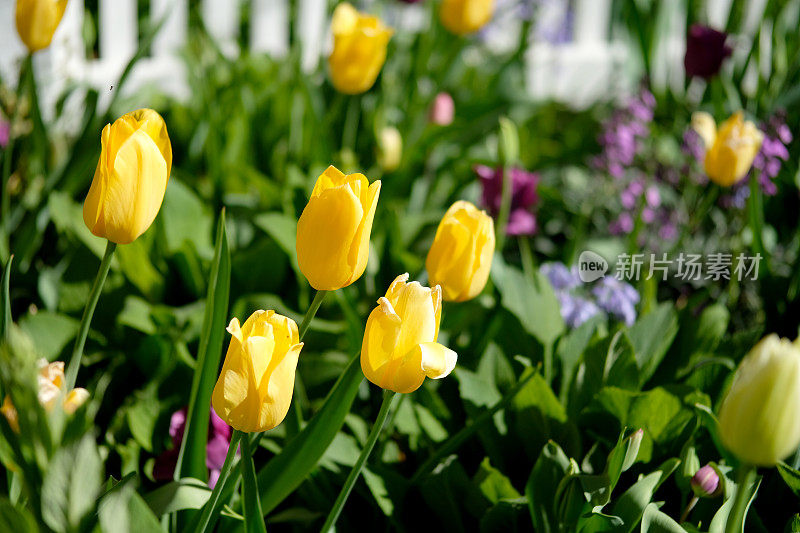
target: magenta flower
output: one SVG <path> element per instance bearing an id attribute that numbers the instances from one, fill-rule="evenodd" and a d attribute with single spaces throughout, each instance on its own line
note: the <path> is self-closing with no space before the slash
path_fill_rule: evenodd
<path id="1" fill-rule="evenodd" d="M 699 497 L 713 497 L 718 496 L 721 492 L 720 480 L 719 475 L 712 465 L 708 464 L 698 470 L 692 478 L 690 484 L 695 494 Z"/>
<path id="2" fill-rule="evenodd" d="M 217 481 L 229 447 L 232 430 L 216 413 L 213 408 L 210 408 L 208 438 L 206 449 L 206 465 L 209 470 L 209 485 L 212 489 Z M 186 425 L 187 409 L 185 407 L 173 413 L 170 420 L 169 433 L 172 440 L 172 448 L 165 451 L 156 459 L 153 471 L 154 478 L 158 480 L 172 480 L 174 473 Z"/>
<path id="3" fill-rule="evenodd" d="M 702 25 L 695 24 L 691 26 L 687 38 L 686 51 L 684 59 L 684 67 L 688 76 L 695 76 L 709 79 L 719 72 L 722 62 L 732 53 L 732 49 L 725 44 L 727 34 Z"/>
<path id="4" fill-rule="evenodd" d="M 429 111 L 429 118 L 430 122 L 441 126 L 448 126 L 453 122 L 455 110 L 455 105 L 452 96 L 446 92 L 440 92 L 435 97 Z"/>
<path id="5" fill-rule="evenodd" d="M 509 173 L 511 178 L 512 190 L 510 211 L 506 231 L 507 235 L 531 235 L 535 233 L 537 228 L 536 219 L 532 209 L 538 200 L 537 188 L 540 178 L 537 173 L 518 168 L 512 168 Z M 503 174 L 500 166 L 494 169 L 484 165 L 475 165 L 474 170 L 480 179 L 483 187 L 482 203 L 494 217 L 498 216 L 501 207 Z"/>
<path id="6" fill-rule="evenodd" d="M 0 118 L 0 148 L 4 148 L 7 146 L 10 136 L 10 123 Z"/>

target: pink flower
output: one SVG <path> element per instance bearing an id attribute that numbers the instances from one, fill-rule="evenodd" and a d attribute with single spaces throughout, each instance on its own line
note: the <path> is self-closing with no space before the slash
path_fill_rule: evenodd
<path id="1" fill-rule="evenodd" d="M 448 126 L 453 122 L 455 109 L 453 99 L 450 94 L 443 92 L 439 92 L 435 97 L 429 112 L 429 118 L 430 122 L 441 126 Z"/>
<path id="2" fill-rule="evenodd" d="M 0 147 L 5 148 L 9 142 L 10 134 L 10 123 L 0 118 Z"/>
<path id="3" fill-rule="evenodd" d="M 507 235 L 531 235 L 535 233 L 537 228 L 536 219 L 532 209 L 538 200 L 537 187 L 540 179 L 538 174 L 518 168 L 512 168 L 509 173 L 511 180 L 511 203 L 508 223 L 506 229 Z M 481 181 L 483 187 L 482 202 L 494 217 L 497 217 L 501 208 L 502 196 L 503 173 L 501 167 L 493 168 L 483 165 L 476 165 L 474 170 Z"/>
<path id="4" fill-rule="evenodd" d="M 210 411 L 208 438 L 206 449 L 206 465 L 209 470 L 209 487 L 214 488 L 228 451 L 232 430 L 216 413 L 212 407 Z M 170 420 L 169 433 L 173 446 L 157 457 L 153 470 L 153 477 L 158 480 L 172 480 L 185 430 L 187 414 L 187 407 L 174 412 Z"/>

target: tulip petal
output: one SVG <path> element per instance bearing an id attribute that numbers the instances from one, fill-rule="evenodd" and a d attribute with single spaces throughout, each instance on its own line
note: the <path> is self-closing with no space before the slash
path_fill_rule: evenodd
<path id="1" fill-rule="evenodd" d="M 392 391 L 403 393 L 413 392 L 421 386 L 426 376 L 433 379 L 437 379 L 447 376 L 454 369 L 457 359 L 457 353 L 442 345 L 434 342 L 426 342 L 414 346 L 403 358 L 394 376 Z"/>
<path id="2" fill-rule="evenodd" d="M 378 306 L 372 311 L 367 320 L 361 354 L 361 361 L 362 371 L 369 381 L 379 386 L 386 388 L 391 382 L 393 369 L 399 364 L 399 360 L 393 361 L 393 355 L 402 324 L 401 318 L 397 315 L 392 305 L 387 298 L 381 297 L 378 301 Z"/>
<path id="3" fill-rule="evenodd" d="M 78 408 L 84 404 L 89 397 L 89 392 L 83 388 L 75 388 L 67 394 L 63 404 L 63 408 L 66 413 L 71 414 L 75 412 Z"/>
<path id="4" fill-rule="evenodd" d="M 349 262 L 353 269 L 353 273 L 348 281 L 351 283 L 362 276 L 366 268 L 368 262 L 370 238 L 375 213 L 381 186 L 381 181 L 377 180 L 370 185 L 364 192 L 366 197 L 361 205 L 367 214 L 362 219 L 350 248 L 350 253 Z M 362 176 L 366 183 L 366 178 Z"/>
<path id="5" fill-rule="evenodd" d="M 407 284 L 401 294 L 395 308 L 402 321 L 401 330 L 394 350 L 400 355 L 405 354 L 420 342 L 432 342 L 437 334 L 436 313 L 433 303 L 432 290 L 415 281 Z"/>

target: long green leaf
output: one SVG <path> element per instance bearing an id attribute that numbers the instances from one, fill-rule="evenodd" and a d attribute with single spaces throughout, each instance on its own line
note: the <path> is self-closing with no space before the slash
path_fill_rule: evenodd
<path id="1" fill-rule="evenodd" d="M 10 273 L 12 261 L 14 256 L 12 254 L 6 263 L 0 283 L 2 286 L 0 289 L 0 339 L 4 339 L 6 336 L 10 326 L 11 321 L 10 298 L 9 286 L 10 280 Z"/>
<path id="2" fill-rule="evenodd" d="M 280 454 L 274 457 L 258 474 L 258 484 L 260 488 L 262 511 L 266 514 L 271 511 L 296 489 L 314 468 L 342 426 L 363 379 L 358 354 L 350 362 L 331 390 L 323 406 L 312 418 L 302 431 L 286 444 Z"/>
<path id="3" fill-rule="evenodd" d="M 249 436 L 242 439 L 243 455 L 241 463 L 242 473 L 242 488 L 244 508 L 245 526 L 247 533 L 266 533 L 266 528 L 259 498 L 256 475 L 252 453 L 253 452 Z"/>
<path id="4" fill-rule="evenodd" d="M 175 479 L 191 477 L 202 480 L 207 480 L 206 451 L 210 405 L 212 392 L 218 373 L 228 310 L 231 267 L 229 250 L 225 226 L 225 213 L 224 208 L 219 216 L 214 258 L 208 288 L 204 318 L 192 386 L 185 430 L 175 474 Z"/>

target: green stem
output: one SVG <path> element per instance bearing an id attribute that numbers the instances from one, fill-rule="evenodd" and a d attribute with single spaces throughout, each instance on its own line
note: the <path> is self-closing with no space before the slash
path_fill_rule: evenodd
<path id="1" fill-rule="evenodd" d="M 240 441 L 244 433 L 234 429 L 231 439 L 226 457 L 221 469 L 219 477 L 209 499 L 203 507 L 198 527 L 195 531 L 203 533 L 213 527 L 212 520 L 212 516 L 219 502 L 220 496 L 233 466 L 233 461 Z"/>
<path id="2" fill-rule="evenodd" d="M 534 263 L 534 257 L 530 246 L 529 237 L 525 235 L 518 237 L 518 241 L 523 269 L 524 274 L 529 279 L 533 277 L 535 268 Z"/>
<path id="3" fill-rule="evenodd" d="M 362 451 L 347 478 L 321 530 L 322 533 L 326 533 L 332 529 L 356 481 L 380 434 L 389 412 L 394 399 L 398 394 L 392 391 L 386 390 L 384 392 L 383 399 L 379 413 Z"/>
<path id="4" fill-rule="evenodd" d="M 544 345 L 543 360 L 543 372 L 545 381 L 550 385 L 553 375 L 553 343 L 548 343 Z"/>
<path id="5" fill-rule="evenodd" d="M 527 376 L 523 377 L 503 398 L 476 418 L 472 423 L 466 425 L 461 430 L 451 437 L 427 460 L 418 468 L 411 479 L 411 484 L 415 483 L 426 473 L 435 467 L 440 461 L 444 457 L 448 456 L 454 452 L 485 423 L 491 419 L 495 413 L 507 406 L 522 389 L 538 372 L 530 370 Z"/>
<path id="6" fill-rule="evenodd" d="M 11 173 L 11 167 L 16 138 L 14 134 L 14 127 L 19 118 L 21 106 L 21 97 L 23 86 L 27 79 L 27 75 L 25 71 L 31 64 L 31 60 L 27 59 L 22 64 L 20 68 L 16 102 L 15 101 L 14 112 L 9 124 L 9 136 L 7 144 L 3 151 L 3 164 L 2 179 L 0 193 L 0 214 L 2 214 L 0 226 L 4 239 L 9 238 L 10 228 L 7 227 L 10 218 L 9 214 L 10 208 L 10 192 L 7 188 Z M 10 251 L 10 242 L 8 248 Z"/>
<path id="7" fill-rule="evenodd" d="M 742 464 L 739 469 L 734 504 L 728 516 L 726 524 L 725 533 L 742 533 L 743 531 L 746 511 L 748 504 L 749 487 L 754 481 L 756 474 L 756 469 L 753 465 Z"/>
<path id="8" fill-rule="evenodd" d="M 360 98 L 357 96 L 350 96 L 348 99 L 346 114 L 343 128 L 342 149 L 346 149 L 355 150 L 360 111 Z"/>
<path id="9" fill-rule="evenodd" d="M 330 291 L 318 290 L 315 295 L 299 327 L 299 338 L 301 342 L 310 326 L 310 325 L 326 295 Z"/>
<path id="10" fill-rule="evenodd" d="M 497 250 L 502 254 L 504 247 L 509 216 L 510 212 L 512 193 L 512 181 L 510 173 L 510 167 L 504 164 L 501 166 L 502 178 L 501 204 L 498 216 L 498 225 L 496 238 L 497 244 Z"/>
<path id="11" fill-rule="evenodd" d="M 251 440 L 249 435 L 243 434 L 242 443 L 243 450 L 242 463 L 242 468 L 243 482 L 242 486 L 245 522 L 245 529 L 248 533 L 252 532 L 257 533 L 266 533 L 266 529 L 264 521 L 264 517 L 261 506 L 253 457 L 253 449 L 251 445 Z"/>
<path id="12" fill-rule="evenodd" d="M 92 318 L 103 286 L 110 268 L 116 246 L 114 242 L 108 241 L 106 249 L 88 299 L 82 318 L 77 338 L 76 339 L 71 359 L 66 374 L 66 390 L 71 390 L 75 385 L 83 351 Z"/>
<path id="13" fill-rule="evenodd" d="M 752 234 L 752 239 L 753 251 L 762 255 L 764 262 L 765 270 L 769 272 L 769 258 L 763 242 L 763 206 L 761 189 L 758 181 L 759 177 L 755 171 L 750 178 L 749 188 L 750 194 L 748 199 L 749 223 Z"/>

